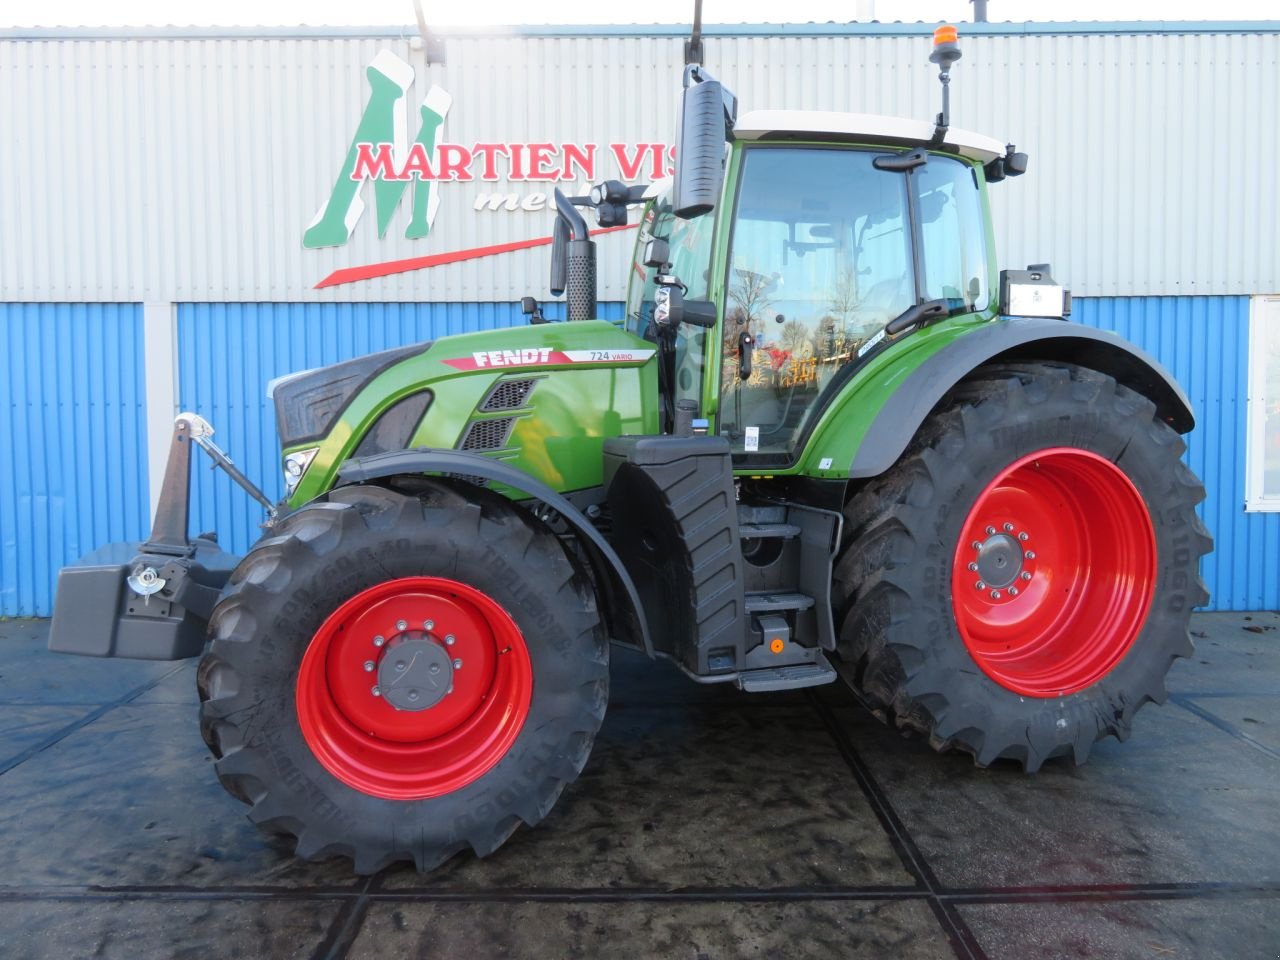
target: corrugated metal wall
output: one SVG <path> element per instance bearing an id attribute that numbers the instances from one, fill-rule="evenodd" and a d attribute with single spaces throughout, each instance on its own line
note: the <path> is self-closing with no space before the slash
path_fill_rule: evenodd
<path id="1" fill-rule="evenodd" d="M 0 616 L 49 615 L 57 568 L 111 540 L 141 539 L 149 527 L 144 412 L 142 323 L 140 306 L 132 304 L 0 304 Z"/>
<path id="2" fill-rule="evenodd" d="M 433 234 L 417 242 L 403 239 L 409 199 L 381 241 L 369 209 L 346 247 L 304 251 L 301 233 L 329 196 L 369 92 L 364 70 L 379 50 L 388 48 L 417 69 L 413 106 L 437 83 L 454 97 L 442 134 L 448 141 L 547 141 L 670 142 L 683 45 L 680 36 L 465 36 L 446 39 L 447 63 L 427 66 L 403 34 L 382 39 L 363 37 L 82 40 L 72 42 L 0 40 L 0 106 L 8 146 L 0 152 L 0 182 L 23 185 L 0 204 L 0 300 L 241 301 L 291 300 L 502 301 L 545 290 L 545 251 L 537 249 L 315 292 L 310 287 L 333 269 L 546 235 L 552 218 L 545 212 L 474 212 L 479 190 L 547 190 L 550 184 L 446 183 Z M 1053 32 L 1050 25 L 967 27 L 953 85 L 955 124 L 1015 141 L 1032 155 L 1031 174 L 994 190 L 1002 262 L 1009 266 L 1047 259 L 1079 295 L 1236 294 L 1280 291 L 1280 254 L 1274 217 L 1257 215 L 1280 207 L 1274 164 L 1280 153 L 1280 25 L 1260 23 L 1253 32 L 1120 33 L 1083 23 L 1084 35 Z M 796 107 L 863 111 L 932 118 L 940 98 L 923 25 L 902 25 L 897 36 L 849 24 L 841 36 L 713 36 L 706 39 L 707 65 L 739 94 L 741 109 Z M 623 297 L 626 235 L 607 238 L 601 253 L 603 300 Z"/>
<path id="3" fill-rule="evenodd" d="M 58 566 L 108 541 L 145 537 L 148 525 L 140 308 L 135 305 L 9 305 L 0 305 L 0 342 L 5 348 L 0 385 L 0 531 L 0 615 L 48 615 Z M 180 306 L 178 318 L 181 407 L 202 411 L 218 428 L 217 438 L 240 465 L 274 497 L 280 494 L 277 440 L 264 384 L 274 376 L 386 348 L 467 330 L 497 328 L 522 320 L 508 304 L 189 304 Z M 1199 424 L 1189 439 L 1187 460 L 1209 489 L 1201 513 L 1217 542 L 1203 569 L 1215 609 L 1280 609 L 1280 514 L 1244 513 L 1244 410 L 1247 376 L 1248 297 L 1180 297 L 1176 298 L 1080 298 L 1073 319 L 1116 332 L 1157 356 L 1188 390 Z M 211 472 L 197 454 L 192 531 L 217 529 L 229 550 L 244 551 L 256 538 L 260 512 L 223 474 Z M 86 444 L 112 452 L 109 464 L 91 458 Z M 621 317 L 621 304 L 602 304 L 603 315 Z"/>
<path id="4" fill-rule="evenodd" d="M 1249 297 L 1163 297 L 1159 298 L 1104 298 L 1076 300 L 1072 319 L 1096 327 L 1112 330 L 1156 356 L 1170 370 L 1190 397 L 1198 425 L 1188 437 L 1187 464 L 1205 483 L 1208 496 L 1199 513 L 1215 538 L 1215 551 L 1203 561 L 1202 572 L 1211 594 L 1210 609 L 1280 609 L 1280 513 L 1245 513 L 1245 410 L 1248 376 L 1248 331 Z"/>
<path id="5" fill-rule="evenodd" d="M 240 467 L 275 500 L 283 494 L 274 412 L 265 395 L 266 383 L 275 376 L 329 364 L 376 351 L 468 331 L 492 329 L 526 322 L 516 307 L 503 303 L 436 304 L 430 303 L 314 305 L 269 303 L 243 304 L 181 304 L 178 311 L 180 407 L 199 411 L 216 426 L 216 440 Z M 262 510 L 223 474 L 203 469 L 194 470 L 192 531 L 218 530 L 225 549 L 242 553 L 258 538 Z M 601 304 L 601 316 L 609 320 L 622 317 L 621 304 Z M 203 456 L 197 453 L 197 463 L 205 467 Z M 559 318 L 553 309 L 547 316 Z"/>
<path id="6" fill-rule="evenodd" d="M 326 306 L 287 304 L 231 304 L 227 305 L 183 305 L 178 312 L 182 406 L 203 411 L 219 430 L 219 440 L 250 476 L 262 482 L 273 499 L 281 494 L 274 418 L 262 387 L 273 376 L 467 329 L 491 329 L 520 320 L 507 304 L 401 304 Z M 1113 330 L 1159 358 L 1185 387 L 1196 411 L 1197 429 L 1189 438 L 1186 461 L 1205 482 L 1209 495 L 1200 513 L 1216 538 L 1216 552 L 1205 561 L 1204 573 L 1215 609 L 1280 608 L 1280 514 L 1244 514 L 1244 384 L 1247 379 L 1248 297 L 1170 297 L 1166 298 L 1084 298 L 1076 300 L 1074 319 L 1092 326 Z M 256 538 L 260 510 L 223 475 L 197 470 L 194 526 L 219 530 L 230 550 L 243 552 Z M 605 317 L 621 317 L 621 303 L 601 304 Z"/>

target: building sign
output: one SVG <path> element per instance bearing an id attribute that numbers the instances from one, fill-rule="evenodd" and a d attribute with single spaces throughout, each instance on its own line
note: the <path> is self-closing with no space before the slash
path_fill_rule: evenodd
<path id="1" fill-rule="evenodd" d="M 378 52 L 366 72 L 371 92 L 329 196 L 303 233 L 303 247 L 313 249 L 346 245 L 365 211 L 367 195 L 372 194 L 379 238 L 384 238 L 396 213 L 409 197 L 405 238 L 415 240 L 428 238 L 450 184 L 479 182 L 494 188 L 481 190 L 470 205 L 472 214 L 531 212 L 554 209 L 553 187 L 561 183 L 566 193 L 584 192 L 589 184 L 610 178 L 632 183 L 659 179 L 674 172 L 674 147 L 660 142 L 616 143 L 493 140 L 458 144 L 445 139 L 444 127 L 453 103 L 449 92 L 433 84 L 418 107 L 416 136 L 409 141 L 410 115 L 408 93 L 414 81 L 414 68 L 389 51 Z M 515 242 L 338 270 L 316 285 L 322 287 L 550 243 L 547 236 Z"/>

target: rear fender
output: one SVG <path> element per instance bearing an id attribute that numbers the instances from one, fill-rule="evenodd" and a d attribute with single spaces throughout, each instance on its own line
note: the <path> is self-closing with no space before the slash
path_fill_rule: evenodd
<path id="1" fill-rule="evenodd" d="M 984 364 L 1018 361 L 1060 361 L 1086 367 L 1108 375 L 1151 400 L 1156 405 L 1157 415 L 1179 433 L 1188 433 L 1195 425 L 1188 398 L 1169 373 L 1151 356 L 1112 333 L 1054 319 L 1003 319 L 983 324 L 931 354 L 902 379 L 882 403 L 853 451 L 846 475 L 851 478 L 869 478 L 881 475 L 898 460 L 929 414 L 952 389 Z M 856 379 L 847 392 L 850 402 L 859 403 Z M 813 438 L 828 449 L 836 445 L 830 435 Z M 830 433 L 838 433 L 840 417 L 827 418 Z"/>

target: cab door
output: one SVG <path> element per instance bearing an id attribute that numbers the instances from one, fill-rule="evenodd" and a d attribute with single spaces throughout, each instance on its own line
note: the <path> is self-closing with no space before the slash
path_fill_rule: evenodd
<path id="1" fill-rule="evenodd" d="M 760 145 L 745 148 L 729 243 L 721 343 L 719 432 L 729 438 L 740 466 L 783 467 L 797 460 L 807 431 L 839 385 L 833 382 L 839 372 L 870 354 L 885 341 L 884 325 L 918 302 L 945 298 L 952 314 L 985 308 L 987 283 L 986 239 L 976 176 L 967 162 L 936 154 L 910 171 L 881 169 L 874 162 L 888 153 L 884 148 Z"/>

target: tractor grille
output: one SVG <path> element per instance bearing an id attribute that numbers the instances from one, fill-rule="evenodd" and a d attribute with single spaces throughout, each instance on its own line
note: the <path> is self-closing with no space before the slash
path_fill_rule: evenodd
<path id="1" fill-rule="evenodd" d="M 492 450 L 504 447 L 509 439 L 516 417 L 472 421 L 459 447 L 463 450 Z"/>
<path id="2" fill-rule="evenodd" d="M 521 380 L 509 380 L 498 383 L 479 407 L 480 412 L 496 412 L 506 410 L 517 409 L 524 406 L 536 382 L 533 378 Z"/>

